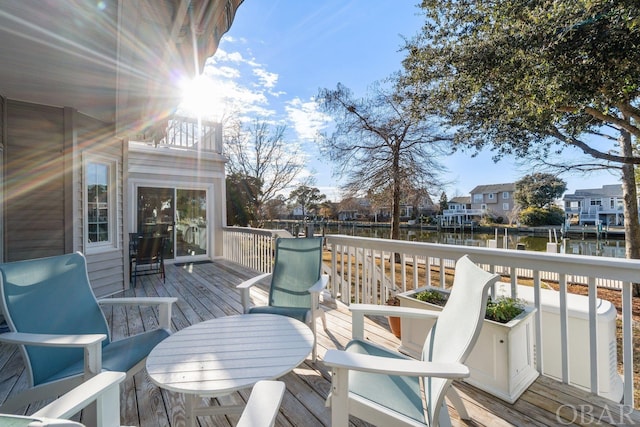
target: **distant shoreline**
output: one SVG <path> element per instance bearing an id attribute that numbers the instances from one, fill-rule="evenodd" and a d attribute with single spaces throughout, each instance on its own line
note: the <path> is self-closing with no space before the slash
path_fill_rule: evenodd
<path id="1" fill-rule="evenodd" d="M 489 226 L 469 225 L 445 227 L 435 225 L 413 224 L 402 222 L 399 227 L 406 229 L 432 231 L 467 232 L 491 234 L 497 231 L 499 236 L 504 235 L 505 231 L 509 234 L 525 234 L 545 237 L 554 232 L 558 239 L 563 238 L 597 238 L 617 240 L 625 240 L 624 228 L 620 226 L 605 227 L 600 233 L 594 225 L 583 226 L 573 225 L 563 232 L 563 226 L 515 227 L 499 224 Z M 288 229 L 293 225 L 298 224 L 302 229 L 303 225 L 314 227 L 316 233 L 321 232 L 323 228 L 390 228 L 390 222 L 342 221 L 326 221 L 278 220 L 266 222 L 272 224 L 286 224 Z"/>

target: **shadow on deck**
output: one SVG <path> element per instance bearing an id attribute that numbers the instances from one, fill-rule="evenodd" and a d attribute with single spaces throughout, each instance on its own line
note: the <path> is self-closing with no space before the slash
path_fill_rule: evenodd
<path id="1" fill-rule="evenodd" d="M 508 404 L 465 383 L 455 383 L 471 417 L 471 421 L 460 420 L 455 410 L 451 409 L 453 426 L 485 426 L 640 425 L 640 416 L 636 410 L 629 415 L 618 404 L 542 376 L 513 404 Z M 253 271 L 228 261 L 218 260 L 213 262 L 166 265 L 166 284 L 157 276 L 146 276 L 138 278 L 137 287 L 117 296 L 174 296 L 180 298 L 173 311 L 173 329 L 179 330 L 196 323 L 216 317 L 238 314 L 242 311 L 239 292 L 234 288 L 238 283 L 257 274 Z M 328 331 L 323 331 L 319 322 L 318 350 L 320 359 L 314 365 L 310 357 L 293 371 L 283 377 L 287 389 L 275 426 L 330 426 L 330 409 L 324 405 L 330 388 L 330 371 L 322 364 L 322 356 L 328 348 L 342 348 L 351 338 L 351 315 L 346 307 L 326 298 L 323 305 L 327 315 Z M 151 382 L 144 371 L 124 383 L 121 404 L 121 423 L 127 426 L 185 426 L 184 396 L 160 389 Z M 0 343 L 0 402 L 25 387 L 27 382 L 25 369 L 16 347 Z M 153 327 L 157 324 L 156 314 L 151 308 L 137 308 L 115 309 L 106 313 L 115 339 Z M 367 327 L 369 340 L 394 348 L 400 343 L 389 331 L 385 320 L 373 319 Z M 233 426 L 238 422 L 235 416 L 198 417 L 199 426 Z M 212 405 L 242 403 L 248 399 L 250 390 L 242 390 L 224 398 L 210 399 Z M 252 292 L 254 304 L 266 304 L 267 294 L 263 286 Z M 352 426 L 365 425 L 352 417 Z M 36 406 L 24 409 L 27 414 L 37 410 Z"/>

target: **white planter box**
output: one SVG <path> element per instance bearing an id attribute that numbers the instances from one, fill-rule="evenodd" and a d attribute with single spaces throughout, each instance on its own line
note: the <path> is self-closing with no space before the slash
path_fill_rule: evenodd
<path id="1" fill-rule="evenodd" d="M 616 309 L 611 302 L 598 298 L 596 308 L 597 330 L 597 372 L 599 384 L 598 395 L 619 403 L 623 396 L 623 381 L 617 370 Z M 567 297 L 569 362 L 569 383 L 590 392 L 590 364 L 588 296 L 568 293 Z M 562 381 L 562 361 L 559 349 L 560 340 L 559 292 L 542 288 L 540 306 L 542 329 L 542 374 Z M 518 296 L 532 305 L 534 300 L 533 288 L 529 286 L 517 285 Z M 508 290 L 498 287 L 498 294 L 508 294 Z"/>
<path id="2" fill-rule="evenodd" d="M 526 306 L 524 312 L 507 324 L 503 324 L 488 320 L 484 321 L 478 340 L 466 362 L 470 370 L 470 377 L 464 380 L 470 384 L 510 403 L 514 403 L 539 375 L 535 368 L 534 353 L 534 307 Z M 401 327 L 402 333 L 400 351 L 419 359 L 428 332 L 435 322 L 431 320 L 402 319 Z M 440 311 L 441 307 L 414 299 L 412 295 L 427 288 L 422 288 L 417 290 L 399 294 L 400 305 L 406 307 L 434 309 Z"/>

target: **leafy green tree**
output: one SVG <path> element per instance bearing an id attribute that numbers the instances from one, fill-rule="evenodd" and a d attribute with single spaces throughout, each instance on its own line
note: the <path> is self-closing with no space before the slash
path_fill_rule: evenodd
<path id="1" fill-rule="evenodd" d="M 640 164 L 640 151 L 636 150 L 633 139 L 640 138 L 640 5 L 637 0 L 491 0 L 464 1 L 454 0 L 424 0 L 420 3 L 426 19 L 421 33 L 407 44 L 408 54 L 404 62 L 407 78 L 404 83 L 415 92 L 416 115 L 437 111 L 455 133 L 454 147 L 480 149 L 486 146 L 494 150 L 496 158 L 508 153 L 535 159 L 552 171 L 609 169 L 620 175 L 624 193 L 625 232 L 627 258 L 640 258 L 640 227 L 634 165 Z M 555 159 L 570 159 L 563 163 Z"/>
<path id="2" fill-rule="evenodd" d="M 321 142 L 330 159 L 339 165 L 340 174 L 346 177 L 344 188 L 348 194 L 355 196 L 390 188 L 392 213 L 391 239 L 399 239 L 402 190 L 408 188 L 422 188 L 439 185 L 439 173 L 445 169 L 436 159 L 443 153 L 437 144 L 447 139 L 430 120 L 432 116 L 410 116 L 411 98 L 410 93 L 397 86 L 397 75 L 385 81 L 372 85 L 366 97 L 356 98 L 347 87 L 339 83 L 335 89 L 320 89 L 317 99 L 321 110 L 333 117 L 335 126 L 331 134 L 324 135 Z"/>
<path id="3" fill-rule="evenodd" d="M 303 217 L 312 212 L 316 213 L 320 205 L 326 198 L 326 196 L 320 192 L 318 188 L 312 187 L 305 185 L 300 185 L 290 193 L 290 200 L 296 205 L 301 207 Z"/>
<path id="4" fill-rule="evenodd" d="M 532 207 L 545 208 L 550 209 L 556 199 L 560 198 L 566 190 L 566 182 L 555 175 L 546 173 L 534 173 L 523 177 L 515 183 L 515 192 L 514 197 L 522 209 Z"/>
<path id="5" fill-rule="evenodd" d="M 228 225 L 249 226 L 256 218 L 256 207 L 261 185 L 260 181 L 254 177 L 247 176 L 242 174 L 237 173 L 226 176 L 227 220 Z"/>
<path id="6" fill-rule="evenodd" d="M 562 225 L 564 221 L 564 211 L 557 206 L 553 206 L 550 208 L 543 208 L 535 206 L 531 206 L 520 211 L 519 216 L 520 221 L 523 225 L 530 226 Z"/>
<path id="7" fill-rule="evenodd" d="M 448 199 L 446 193 L 443 191 L 441 194 L 439 201 L 439 210 L 440 214 L 444 213 L 442 212 L 448 209 L 449 207 Z"/>

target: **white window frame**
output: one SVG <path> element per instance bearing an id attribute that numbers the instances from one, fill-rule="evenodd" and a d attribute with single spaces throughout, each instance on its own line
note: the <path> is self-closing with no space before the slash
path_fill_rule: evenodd
<path id="1" fill-rule="evenodd" d="M 103 155 L 93 154 L 85 154 L 83 158 L 83 177 L 82 181 L 83 203 L 83 240 L 86 253 L 97 252 L 117 248 L 117 232 L 118 228 L 117 221 L 117 203 L 118 197 L 117 190 L 117 178 L 119 171 L 119 164 L 117 158 Z M 108 180 L 107 203 L 108 240 L 99 242 L 89 242 L 89 222 L 88 173 L 90 164 L 99 164 L 107 167 Z"/>
<path id="2" fill-rule="evenodd" d="M 509 199 L 509 192 L 505 192 L 507 191 L 503 192 L 503 196 L 502 194 L 503 199 Z"/>
<path id="3" fill-rule="evenodd" d="M 505 211 L 509 211 L 510 207 L 509 208 L 509 203 L 503 203 L 503 207 L 502 205 L 503 211 L 507 212 Z"/>
<path id="4" fill-rule="evenodd" d="M 481 203 L 484 201 L 483 194 L 475 193 L 477 194 L 473 194 L 473 203 Z"/>
<path id="5" fill-rule="evenodd" d="M 494 200 L 495 196 L 495 193 L 488 193 L 488 199 L 490 200 Z"/>

